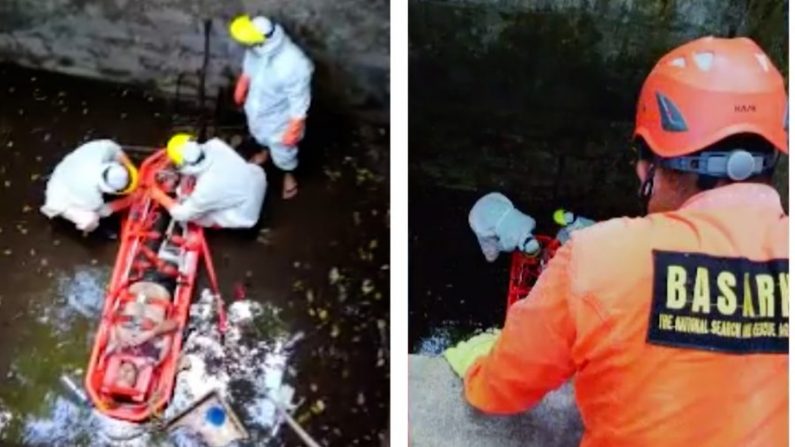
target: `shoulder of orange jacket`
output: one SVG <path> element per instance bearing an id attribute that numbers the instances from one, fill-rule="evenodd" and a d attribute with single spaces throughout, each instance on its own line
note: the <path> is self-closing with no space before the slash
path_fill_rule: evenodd
<path id="1" fill-rule="evenodd" d="M 573 291 L 577 293 L 587 293 L 607 287 L 613 287 L 617 280 L 628 277 L 640 267 L 639 262 L 648 253 L 649 266 L 651 263 L 652 236 L 655 223 L 652 217 L 633 218 L 622 217 L 603 221 L 573 233 L 571 240 L 566 243 L 570 251 L 570 263 L 569 268 Z"/>

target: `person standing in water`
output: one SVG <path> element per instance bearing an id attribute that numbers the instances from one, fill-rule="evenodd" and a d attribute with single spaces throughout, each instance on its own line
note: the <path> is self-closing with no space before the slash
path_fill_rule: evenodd
<path id="1" fill-rule="evenodd" d="M 274 163 L 284 174 L 282 197 L 289 200 L 298 193 L 298 184 L 293 173 L 298 165 L 298 143 L 303 139 L 307 114 L 311 101 L 311 82 L 314 66 L 301 49 L 287 35 L 281 26 L 267 18 L 260 16 L 254 18 L 244 15 L 236 18 L 230 25 L 230 33 L 233 39 L 246 48 L 241 74 L 235 88 L 234 99 L 237 105 L 243 105 L 247 119 L 249 131 L 259 144 L 268 148 Z M 264 150 L 251 160 L 258 164 L 267 162 L 268 152 Z"/>

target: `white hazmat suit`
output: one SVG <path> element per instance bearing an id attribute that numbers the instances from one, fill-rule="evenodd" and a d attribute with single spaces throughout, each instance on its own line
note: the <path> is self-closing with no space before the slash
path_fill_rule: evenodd
<path id="1" fill-rule="evenodd" d="M 540 245 L 533 235 L 536 224 L 534 219 L 516 210 L 510 200 L 502 194 L 496 193 L 490 193 L 479 199 L 470 211 L 469 218 L 469 223 L 477 238 L 482 251 L 488 262 L 492 262 L 496 260 L 500 252 L 512 252 L 518 249 L 526 253 L 531 254 L 538 252 Z"/>
<path id="2" fill-rule="evenodd" d="M 265 173 L 259 166 L 246 162 L 235 150 L 221 140 L 214 138 L 202 144 L 191 142 L 186 144 L 196 145 L 205 156 L 197 164 L 187 164 L 179 169 L 182 174 L 192 176 L 196 179 L 194 189 L 184 201 L 173 206 L 170 210 L 171 216 L 178 221 L 192 221 L 204 227 L 243 228 L 253 227 L 258 221 L 265 195 L 267 184 Z"/>
<path id="3" fill-rule="evenodd" d="M 47 183 L 45 203 L 39 210 L 49 218 L 60 216 L 74 222 L 79 230 L 92 231 L 97 227 L 100 218 L 110 214 L 105 204 L 103 194 L 113 193 L 125 187 L 129 179 L 126 170 L 118 161 L 123 154 L 122 148 L 116 143 L 110 140 L 97 140 L 83 144 L 65 157 L 55 168 Z"/>
<path id="4" fill-rule="evenodd" d="M 302 51 L 286 34 L 281 26 L 261 17 L 253 19 L 254 24 L 270 37 L 261 45 L 247 49 L 243 60 L 243 75 L 251 79 L 244 104 L 249 130 L 259 144 L 269 147 L 274 164 L 283 171 L 293 171 L 297 166 L 297 142 L 291 146 L 284 143 L 284 137 L 292 120 L 304 120 L 311 102 L 311 82 L 314 66 Z"/>

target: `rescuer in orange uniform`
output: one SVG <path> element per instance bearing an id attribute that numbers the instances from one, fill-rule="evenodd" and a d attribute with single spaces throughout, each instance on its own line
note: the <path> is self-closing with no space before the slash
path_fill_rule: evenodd
<path id="1" fill-rule="evenodd" d="M 743 446 L 786 446 L 788 437 L 788 218 L 770 178 L 779 155 L 788 151 L 787 97 L 782 76 L 762 50 L 748 38 L 724 39 L 708 37 L 689 42 L 662 57 L 641 87 L 633 144 L 639 155 L 636 169 L 649 213 L 645 218 L 617 218 L 580 231 L 560 249 L 528 297 L 511 307 L 504 327 L 488 355 L 480 357 L 466 370 L 465 393 L 470 404 L 488 413 L 506 414 L 524 411 L 572 377 L 585 428 L 582 446 Z"/>

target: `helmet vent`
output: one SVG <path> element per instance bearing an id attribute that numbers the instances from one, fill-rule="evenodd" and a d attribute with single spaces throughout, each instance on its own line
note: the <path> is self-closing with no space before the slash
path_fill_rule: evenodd
<path id="1" fill-rule="evenodd" d="M 714 58 L 714 54 L 711 52 L 698 52 L 693 55 L 693 58 L 697 66 L 703 71 L 709 71 L 712 66 Z"/>
<path id="2" fill-rule="evenodd" d="M 762 67 L 765 72 L 767 72 L 770 70 L 770 66 L 769 62 L 767 58 L 764 54 L 756 53 L 755 55 L 757 60 Z"/>
<path id="3" fill-rule="evenodd" d="M 683 132 L 689 130 L 681 113 L 675 104 L 669 98 L 657 91 L 656 97 L 660 113 L 661 124 L 663 129 L 670 132 Z"/>
<path id="4" fill-rule="evenodd" d="M 678 67 L 683 68 L 687 67 L 686 66 L 686 61 L 684 57 L 677 57 L 669 62 L 669 65 Z"/>

